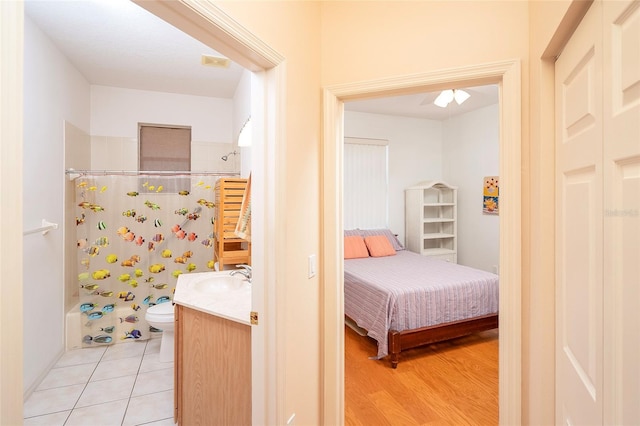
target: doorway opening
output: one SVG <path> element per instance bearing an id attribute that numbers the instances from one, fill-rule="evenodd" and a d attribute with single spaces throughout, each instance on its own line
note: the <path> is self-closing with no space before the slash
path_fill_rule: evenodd
<path id="1" fill-rule="evenodd" d="M 222 46 L 229 58 L 252 71 L 252 84 L 256 89 L 256 97 L 252 98 L 251 113 L 257 131 L 254 135 L 253 160 L 254 193 L 253 203 L 255 210 L 262 213 L 254 216 L 255 230 L 253 234 L 256 259 L 260 258 L 260 265 L 256 265 L 255 280 L 264 282 L 259 291 L 253 291 L 253 304 L 255 309 L 261 312 L 273 312 L 273 309 L 265 309 L 266 292 L 274 291 L 274 277 L 265 272 L 277 270 L 272 264 L 276 260 L 272 254 L 282 250 L 271 246 L 277 238 L 267 234 L 270 230 L 279 228 L 277 211 L 276 192 L 282 179 L 278 171 L 282 156 L 275 155 L 282 140 L 275 130 L 282 112 L 281 86 L 284 81 L 280 64 L 283 58 L 236 22 L 230 22 L 225 14 L 212 4 L 188 6 L 178 2 L 139 2 L 141 6 L 183 31 L 213 46 Z M 266 408 L 273 406 L 271 394 L 276 396 L 274 375 L 276 358 L 254 357 L 257 365 L 253 380 L 254 418 L 257 423 L 275 423 L 272 412 Z M 254 341 L 253 350 L 260 354 L 266 352 L 265 347 L 272 347 L 268 340 L 274 338 L 276 323 L 266 318 L 261 325 L 253 329 Z M 15 358 L 23 358 L 22 345 L 16 345 Z M 15 33 L 22 34 L 24 28 L 14 28 Z M 18 148 L 23 147 L 21 138 Z M 271 293 L 269 300 L 275 299 Z M 15 122 L 22 122 L 21 117 Z M 18 315 L 24 312 L 20 309 Z"/>
<path id="2" fill-rule="evenodd" d="M 483 192 L 483 182 L 498 174 L 498 85 L 463 88 L 471 97 L 460 105 L 454 102 L 443 108 L 433 103 L 441 92 L 424 93 L 345 102 L 344 125 L 344 228 L 350 242 L 354 242 L 355 234 L 369 235 L 389 231 L 396 236 L 392 243 L 391 257 L 373 258 L 359 254 L 362 259 L 346 260 L 352 254 L 345 249 L 345 318 L 348 326 L 345 330 L 345 422 L 370 422 L 387 412 L 364 408 L 361 399 L 373 398 L 381 404 L 398 404 L 398 410 L 406 409 L 407 421 L 419 423 L 431 419 L 434 411 L 442 415 L 447 413 L 463 422 L 498 423 L 498 329 L 407 351 L 403 346 L 399 366 L 407 375 L 407 380 L 398 381 L 390 368 L 388 358 L 377 361 L 367 359 L 376 353 L 377 345 L 386 343 L 377 324 L 361 308 L 372 299 L 354 296 L 366 292 L 368 279 L 357 272 L 360 264 L 367 264 L 367 270 L 384 264 L 379 273 L 392 272 L 390 263 L 410 261 L 407 266 L 397 268 L 411 271 L 412 293 L 406 300 L 424 300 L 428 289 L 418 290 L 415 286 L 427 285 L 437 272 L 433 259 L 451 262 L 451 272 L 437 281 L 444 286 L 457 268 L 491 278 L 494 313 L 498 303 L 498 278 L 486 272 L 498 274 L 499 254 L 499 210 L 488 202 L 500 199 L 483 193 L 497 194 L 497 186 L 492 184 Z M 405 309 L 387 311 L 393 324 L 412 324 L 412 328 L 428 325 L 452 311 L 438 304 L 427 310 Z M 457 384 L 465 383 L 483 409 L 476 411 L 465 402 L 469 395 L 453 395 L 448 380 L 434 388 L 437 377 L 419 373 L 434 368 Z M 406 386 L 410 381 L 418 392 L 413 397 L 396 399 L 395 393 L 378 393 L 381 388 Z M 434 408 L 440 398 L 456 406 L 444 413 Z M 456 189 L 426 189 L 427 182 Z M 361 337 L 368 332 L 352 324 L 353 319 L 377 338 Z M 484 368 L 465 370 L 464 365 L 478 365 L 478 361 Z M 394 280 L 388 278 L 377 283 L 382 287 Z M 422 260 L 425 264 L 425 273 L 417 273 Z M 459 264 L 471 269 L 460 268 L 452 264 Z M 457 278 L 449 284 L 459 285 Z M 489 207 L 483 209 L 483 198 Z M 404 308 L 410 305 L 398 301 Z"/>
<path id="3" fill-rule="evenodd" d="M 342 191 L 343 177 L 342 147 L 344 134 L 344 102 L 354 100 L 405 94 L 430 92 L 447 89 L 498 83 L 500 90 L 500 155 L 499 174 L 501 181 L 500 242 L 500 315 L 499 370 L 500 420 L 507 423 L 519 423 L 521 411 L 520 313 L 521 271 L 521 185 L 520 170 L 521 166 L 520 65 L 519 61 L 505 61 L 464 68 L 450 69 L 431 73 L 329 87 L 324 89 L 324 108 L 323 193 L 324 204 L 322 229 L 325 285 L 322 300 L 325 317 L 324 326 L 324 410 L 325 422 L 342 422 L 344 413 L 344 313 L 343 226 L 341 214 L 343 207 Z"/>
<path id="4" fill-rule="evenodd" d="M 284 379 L 276 376 L 283 373 L 284 356 L 272 350 L 277 344 L 277 330 L 280 324 L 273 307 L 277 300 L 275 272 L 278 268 L 275 253 L 282 253 L 284 242 L 273 235 L 274 229 L 282 229 L 284 216 L 278 211 L 283 205 L 278 190 L 284 181 L 283 155 L 279 155 L 284 146 L 283 137 L 277 129 L 281 127 L 285 109 L 282 86 L 284 82 L 284 57 L 236 22 L 229 19 L 223 11 L 213 4 L 187 5 L 181 3 L 136 1 L 141 6 L 172 25 L 202 42 L 211 46 L 234 62 L 251 71 L 251 109 L 250 114 L 254 131 L 251 157 L 252 177 L 252 208 L 262 214 L 252 214 L 252 262 L 255 272 L 252 279 L 263 284 L 252 286 L 252 310 L 263 313 L 262 321 L 252 327 L 251 340 L 252 362 L 252 423 L 257 424 L 272 424 L 277 422 L 276 397 L 279 393 L 276 384 Z M 270 352 L 274 357 L 262 355 Z"/>

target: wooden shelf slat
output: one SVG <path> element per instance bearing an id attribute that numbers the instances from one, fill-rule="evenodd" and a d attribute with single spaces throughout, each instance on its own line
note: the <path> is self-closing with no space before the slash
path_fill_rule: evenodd
<path id="1" fill-rule="evenodd" d="M 240 212 L 245 189 L 247 184 L 247 179 L 239 178 L 224 178 L 217 181 L 215 187 L 215 205 L 216 211 L 214 225 L 214 262 L 217 262 L 219 270 L 223 270 L 225 265 L 247 264 L 251 265 L 251 243 L 244 239 L 238 238 L 235 234 L 235 229 L 240 216 Z"/>

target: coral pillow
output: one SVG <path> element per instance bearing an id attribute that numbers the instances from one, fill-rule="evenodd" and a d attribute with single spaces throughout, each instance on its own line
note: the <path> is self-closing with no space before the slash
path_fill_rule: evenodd
<path id="1" fill-rule="evenodd" d="M 393 234 L 391 230 L 385 228 L 383 229 L 357 229 L 345 230 L 344 233 L 345 236 L 357 235 L 361 235 L 363 237 L 378 235 L 385 235 L 389 240 L 396 251 L 404 250 L 403 246 L 400 242 L 395 234 Z"/>
<path id="2" fill-rule="evenodd" d="M 396 251 L 389 240 L 385 235 L 376 235 L 374 236 L 368 236 L 364 238 L 365 243 L 371 256 L 374 257 L 379 257 L 395 255 Z"/>
<path id="3" fill-rule="evenodd" d="M 363 238 L 362 236 L 344 236 L 344 259 L 362 258 L 369 257 L 369 254 Z"/>

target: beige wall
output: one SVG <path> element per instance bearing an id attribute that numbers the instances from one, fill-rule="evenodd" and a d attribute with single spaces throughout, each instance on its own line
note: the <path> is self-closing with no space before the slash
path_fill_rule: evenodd
<path id="1" fill-rule="evenodd" d="M 554 103 L 554 57 L 560 53 L 563 44 L 588 7 L 591 1 L 559 1 L 535 1 L 530 4 L 530 137 L 529 210 L 528 215 L 530 230 L 525 241 L 529 262 L 529 278 L 523 293 L 523 384 L 523 419 L 527 419 L 527 424 L 550 424 L 554 423 L 555 397 L 555 271 L 554 267 L 555 251 L 554 222 L 555 214 L 555 177 L 554 160 L 555 156 Z"/>
<path id="2" fill-rule="evenodd" d="M 286 270 L 282 274 L 284 281 L 277 283 L 277 291 L 286 293 L 285 306 L 277 307 L 286 311 L 284 337 L 287 346 L 278 350 L 284 350 L 286 363 L 283 423 L 295 412 L 295 423 L 301 425 L 320 424 L 320 320 L 318 276 L 307 279 L 308 255 L 319 253 L 319 152 L 321 107 L 320 84 L 320 3 L 307 1 L 261 2 L 237 2 L 215 2 L 219 7 L 286 58 L 286 109 L 285 113 L 286 165 L 285 193 L 286 205 L 280 210 L 287 213 L 286 228 L 275 231 L 286 240 Z"/>
<path id="3" fill-rule="evenodd" d="M 322 85 L 329 85 L 417 73 L 508 59 L 521 59 L 523 63 L 523 82 L 527 79 L 528 25 L 528 6 L 526 2 L 505 1 L 436 2 L 432 1 L 412 2 L 383 1 L 363 2 L 329 1 L 322 4 Z"/>
<path id="4" fill-rule="evenodd" d="M 225 10 L 287 58 L 288 93 L 287 134 L 288 176 L 296 179 L 288 183 L 288 208 L 297 207 L 303 202 L 318 206 L 313 200 L 317 190 L 317 157 L 320 116 L 308 114 L 318 111 L 320 87 L 413 74 L 517 58 L 522 64 L 522 111 L 523 281 L 522 286 L 523 308 L 523 419 L 523 424 L 552 424 L 554 420 L 554 364 L 553 209 L 549 207 L 547 194 L 553 190 L 553 172 L 547 159 L 553 155 L 552 107 L 554 96 L 545 89 L 550 65 L 540 60 L 569 7 L 570 1 L 380 2 L 356 2 L 333 1 L 320 3 L 321 20 L 314 17 L 319 5 L 306 2 L 286 3 L 220 3 Z M 288 316 L 293 320 L 304 311 L 309 317 L 318 315 L 317 288 L 303 290 L 297 288 L 304 277 L 303 258 L 318 242 L 287 235 L 287 252 L 300 254 L 287 275 L 287 288 L 293 291 L 299 304 L 287 307 Z M 317 348 L 315 331 L 306 334 L 313 343 L 305 350 L 295 343 L 294 336 L 300 336 L 304 330 L 292 325 L 287 331 L 287 362 L 316 368 L 317 355 L 311 352 Z M 299 394 L 303 389 L 309 390 L 318 383 L 307 374 L 305 380 L 299 382 L 294 368 L 288 375 L 286 406 L 291 409 L 312 408 L 309 394 Z M 292 218 L 296 223 L 315 230 L 316 211 L 305 205 L 304 213 L 313 213 L 313 221 L 299 221 L 298 211 Z M 312 417 L 298 418 L 299 423 L 313 422 Z M 548 235 L 552 238 L 532 238 L 531 235 Z M 321 66 L 320 77 L 312 64 Z M 302 69 L 311 75 L 298 75 Z M 313 51 L 320 48 L 320 57 Z"/>
<path id="5" fill-rule="evenodd" d="M 22 234 L 23 227 L 22 210 L 22 148 L 23 130 L 22 126 L 23 96 L 23 29 L 24 22 L 22 2 L 4 2 L 0 3 L 0 146 L 0 248 L 0 425 L 17 425 L 22 423 L 22 413 L 23 363 L 22 359 L 23 331 L 21 322 L 23 301 L 22 288 L 23 275 L 21 266 L 23 249 Z"/>

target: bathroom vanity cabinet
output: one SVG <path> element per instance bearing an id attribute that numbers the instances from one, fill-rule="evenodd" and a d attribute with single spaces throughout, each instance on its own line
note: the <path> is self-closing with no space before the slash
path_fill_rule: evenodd
<path id="1" fill-rule="evenodd" d="M 176 304 L 175 317 L 175 363 L 174 420 L 180 425 L 251 425 L 251 326 Z"/>

